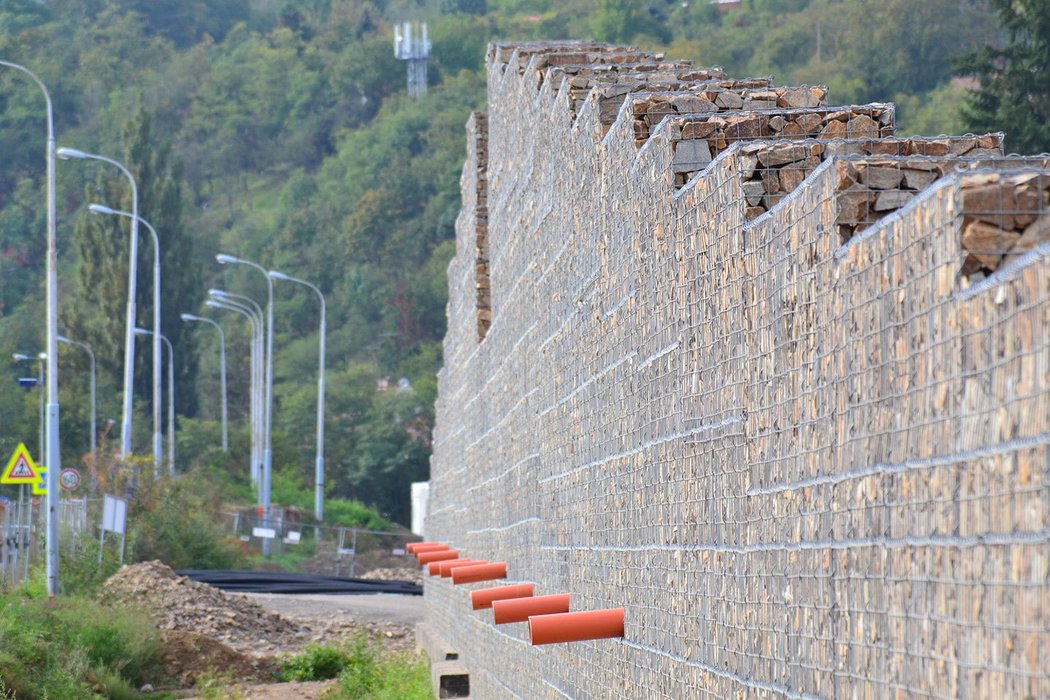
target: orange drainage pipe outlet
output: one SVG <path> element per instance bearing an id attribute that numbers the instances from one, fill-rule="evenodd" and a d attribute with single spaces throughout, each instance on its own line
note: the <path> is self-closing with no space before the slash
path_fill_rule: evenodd
<path id="1" fill-rule="evenodd" d="M 537 645 L 611 638 L 622 638 L 624 634 L 624 608 L 609 609 L 546 615 L 535 615 L 528 618 L 529 637 L 532 645 Z"/>
<path id="2" fill-rule="evenodd" d="M 406 549 L 407 553 L 415 553 L 419 548 L 432 547 L 436 545 L 440 548 L 448 549 L 448 545 L 436 542 L 416 542 L 407 544 Z"/>
<path id="3" fill-rule="evenodd" d="M 491 608 L 494 601 L 530 597 L 534 595 L 534 583 L 523 583 L 477 590 L 471 592 L 472 609 L 477 610 Z"/>
<path id="4" fill-rule="evenodd" d="M 449 545 L 434 543 L 436 544 L 431 544 L 421 547 L 416 547 L 412 554 L 418 558 L 423 553 L 435 551 L 446 551 L 450 549 Z"/>
<path id="5" fill-rule="evenodd" d="M 434 561 L 426 565 L 430 576 L 434 576 L 443 575 L 441 571 L 442 565 L 446 565 L 454 562 L 458 564 L 483 563 L 483 562 L 467 558 L 459 558 L 455 559 Z"/>
<path id="6" fill-rule="evenodd" d="M 506 578 L 507 572 L 506 562 L 496 562 L 487 564 L 461 567 L 453 570 L 452 575 L 453 583 L 458 584 L 483 581 Z"/>
<path id="7" fill-rule="evenodd" d="M 450 560 L 452 561 L 439 562 L 439 575 L 443 578 L 449 578 L 451 575 L 453 570 L 462 566 L 481 565 L 490 563 L 486 560 Z"/>
<path id="8" fill-rule="evenodd" d="M 459 557 L 459 550 L 448 550 L 446 551 L 441 551 L 425 552 L 418 555 L 418 560 L 421 565 L 426 565 L 434 562 L 460 558 Z"/>
<path id="9" fill-rule="evenodd" d="M 540 616 L 558 613 L 567 613 L 570 608 L 570 593 L 511 599 L 497 600 L 492 603 L 495 624 L 502 624 L 527 621 L 531 616 Z"/>

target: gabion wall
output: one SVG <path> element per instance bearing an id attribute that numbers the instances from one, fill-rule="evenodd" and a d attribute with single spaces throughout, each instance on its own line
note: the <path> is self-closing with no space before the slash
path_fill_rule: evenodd
<path id="1" fill-rule="evenodd" d="M 573 594 L 573 610 L 625 607 L 625 638 L 532 648 L 524 624 L 495 627 L 489 611 L 471 612 L 466 591 L 486 584 L 453 587 L 447 578 L 425 584 L 429 623 L 457 650 L 471 674 L 472 698 L 1050 698 L 1050 172 L 1044 159 L 996 157 L 1002 135 L 928 141 L 885 138 L 893 130 L 883 106 L 843 108 L 831 118 L 824 102 L 767 105 L 711 95 L 713 71 L 698 73 L 698 87 L 675 86 L 694 99 L 701 90 L 720 113 L 685 117 L 671 109 L 638 139 L 639 104 L 690 104 L 625 89 L 628 94 L 612 124 L 608 120 L 609 78 L 581 103 L 579 85 L 568 78 L 662 64 L 663 55 L 588 43 L 496 45 L 489 48 L 489 113 L 470 122 L 456 255 L 449 268 L 448 332 L 441 375 L 426 538 L 450 542 L 469 557 L 508 562 L 510 580 L 535 582 L 538 594 Z M 785 115 L 777 132 L 734 135 L 699 169 L 682 168 L 683 125 L 725 118 L 723 107 Z M 855 140 L 844 130 L 859 111 L 878 109 L 875 130 Z M 798 137 L 800 173 L 786 187 L 784 138 Z M 837 140 L 820 138 L 835 121 Z M 775 172 L 776 189 L 760 190 Z"/>

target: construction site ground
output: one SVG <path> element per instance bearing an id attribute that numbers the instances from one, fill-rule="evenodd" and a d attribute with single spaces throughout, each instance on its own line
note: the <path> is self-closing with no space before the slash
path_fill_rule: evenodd
<path id="1" fill-rule="evenodd" d="M 112 604 L 137 606 L 152 616 L 165 637 L 164 672 L 185 698 L 203 697 L 197 688 L 218 683 L 227 686 L 226 697 L 249 700 L 317 699 L 333 682 L 305 683 L 273 683 L 278 659 L 284 655 L 298 653 L 311 643 L 334 643 L 363 634 L 376 641 L 386 653 L 414 652 L 414 626 L 422 617 L 423 608 L 421 596 L 395 595 L 328 595 L 230 594 L 182 577 L 160 562 L 148 562 L 124 568 L 104 585 L 101 597 Z"/>

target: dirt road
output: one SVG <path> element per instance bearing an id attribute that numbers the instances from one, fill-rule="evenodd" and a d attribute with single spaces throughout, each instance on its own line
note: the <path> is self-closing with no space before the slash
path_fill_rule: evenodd
<path id="1" fill-rule="evenodd" d="M 363 629 L 375 634 L 383 641 L 384 648 L 394 651 L 411 651 L 414 647 L 414 628 L 423 616 L 423 600 L 421 596 L 390 595 L 293 595 L 271 594 L 234 594 L 229 596 L 241 596 L 310 630 L 316 642 L 329 642 Z M 325 682 L 240 685 L 227 689 L 228 697 L 240 700 L 319 700 L 327 689 L 334 685 L 334 680 Z M 200 695 L 189 695 L 186 700 L 200 700 Z"/>

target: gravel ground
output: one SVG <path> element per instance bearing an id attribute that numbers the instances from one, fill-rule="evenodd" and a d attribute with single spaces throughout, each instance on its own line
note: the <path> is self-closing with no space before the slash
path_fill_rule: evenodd
<path id="1" fill-rule="evenodd" d="M 138 607 L 152 616 L 169 640 L 169 652 L 165 661 L 166 674 L 187 686 L 198 682 L 199 675 L 211 671 L 229 672 L 240 684 L 229 689 L 229 697 L 245 700 L 286 700 L 319 698 L 330 683 L 277 684 L 255 685 L 253 681 L 271 677 L 275 657 L 300 651 L 309 643 L 330 643 L 363 632 L 380 643 L 386 652 L 412 652 L 415 646 L 414 629 L 423 616 L 423 596 L 379 594 L 296 595 L 227 593 L 179 576 L 161 562 L 148 562 L 124 567 L 104 585 L 99 598 L 112 605 Z M 190 690 L 181 696 L 196 697 Z"/>

